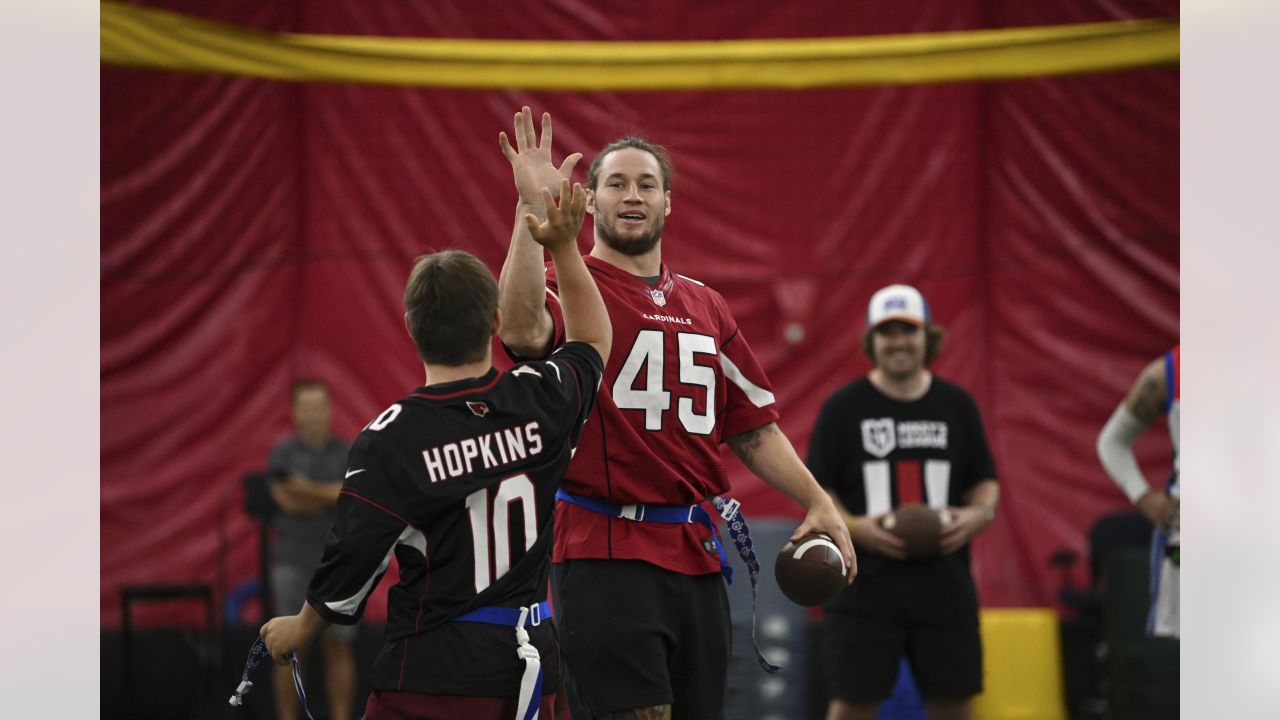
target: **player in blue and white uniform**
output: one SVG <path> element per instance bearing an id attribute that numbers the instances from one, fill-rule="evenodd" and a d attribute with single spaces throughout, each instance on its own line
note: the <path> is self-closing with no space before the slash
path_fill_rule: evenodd
<path id="1" fill-rule="evenodd" d="M 1179 431 L 1180 421 L 1180 344 L 1148 364 L 1139 375 L 1125 399 L 1117 408 L 1099 435 L 1097 445 L 1099 457 L 1108 474 L 1132 502 L 1155 526 L 1152 545 L 1151 582 L 1152 607 L 1148 618 L 1147 633 L 1154 636 L 1179 637 L 1180 511 Z M 1173 472 L 1165 489 L 1153 488 L 1142 473 L 1133 451 L 1133 443 L 1162 414 L 1166 417 L 1173 450 Z"/>

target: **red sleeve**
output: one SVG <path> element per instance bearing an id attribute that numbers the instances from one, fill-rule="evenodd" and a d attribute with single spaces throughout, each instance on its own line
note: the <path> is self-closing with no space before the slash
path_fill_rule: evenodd
<path id="1" fill-rule="evenodd" d="M 559 291 L 554 276 L 549 269 L 546 290 L 546 304 L 553 323 L 553 335 L 552 348 L 562 346 L 566 339 L 564 327 L 563 312 L 558 295 Z"/>
<path id="2" fill-rule="evenodd" d="M 779 415 L 770 383 L 743 334 L 725 307 L 724 317 L 732 328 L 720 350 L 720 360 L 724 376 L 727 393 L 723 427 L 723 437 L 729 437 L 752 430 L 777 420 Z"/>

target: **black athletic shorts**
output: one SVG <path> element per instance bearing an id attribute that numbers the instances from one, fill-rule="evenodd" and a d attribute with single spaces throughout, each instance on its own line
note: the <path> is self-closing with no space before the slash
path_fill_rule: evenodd
<path id="1" fill-rule="evenodd" d="M 963 571 L 912 578 L 914 568 L 902 567 L 900 572 L 859 578 L 844 592 L 854 594 L 853 601 L 824 612 L 822 656 L 829 696 L 853 703 L 871 703 L 885 700 L 891 695 L 902 656 L 908 659 L 916 683 L 924 700 L 962 700 L 982 692 L 982 653 L 978 619 L 978 603 L 971 577 Z"/>
<path id="2" fill-rule="evenodd" d="M 571 681 L 566 687 L 575 719 L 637 708 L 672 704 L 672 720 L 717 720 L 723 718 L 731 635 L 727 594 L 720 573 L 691 576 L 669 571 L 639 560 L 572 560 L 554 567 L 555 615 L 561 634 L 561 650 Z"/>

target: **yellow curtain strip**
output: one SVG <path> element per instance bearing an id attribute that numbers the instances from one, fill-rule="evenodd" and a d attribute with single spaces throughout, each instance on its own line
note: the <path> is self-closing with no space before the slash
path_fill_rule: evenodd
<path id="1" fill-rule="evenodd" d="M 1179 22 L 1167 19 L 906 35 L 831 38 L 661 42 L 602 42 L 435 39 L 264 33 L 156 9 L 105 0 L 101 4 L 101 61 L 108 64 L 157 69 L 230 74 L 289 81 L 350 82 L 431 87 L 593 91 L 686 90 L 820 87 L 979 81 L 1108 71 L 1179 63 Z"/>

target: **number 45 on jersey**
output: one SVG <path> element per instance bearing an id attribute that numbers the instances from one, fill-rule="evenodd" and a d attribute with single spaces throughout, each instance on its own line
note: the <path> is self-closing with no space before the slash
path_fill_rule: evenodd
<path id="1" fill-rule="evenodd" d="M 627 410 L 643 410 L 645 414 L 645 429 L 649 431 L 662 431 L 664 421 L 664 413 L 671 408 L 671 392 L 664 387 L 666 359 L 666 334 L 660 330 L 646 329 L 640 331 L 619 371 L 612 388 L 612 396 L 617 408 Z M 695 412 L 694 397 L 680 396 L 677 402 L 677 416 L 684 429 L 691 434 L 710 435 L 716 423 L 715 408 L 716 374 L 713 368 L 694 362 L 697 355 L 718 356 L 718 349 L 712 336 L 693 333 L 677 333 L 676 340 L 679 384 L 692 388 L 702 388 L 705 392 L 704 413 Z M 643 389 L 635 389 L 643 367 L 644 371 Z"/>

